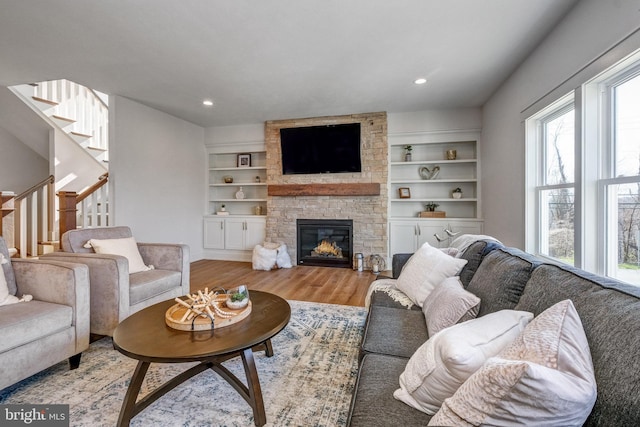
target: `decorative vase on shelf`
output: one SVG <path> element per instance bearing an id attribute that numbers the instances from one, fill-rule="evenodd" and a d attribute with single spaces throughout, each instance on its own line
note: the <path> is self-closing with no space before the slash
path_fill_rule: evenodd
<path id="1" fill-rule="evenodd" d="M 412 161 L 412 154 L 411 156 L 412 146 L 410 145 L 406 145 L 402 148 L 405 150 L 404 159 L 405 162 L 409 162 Z"/>
<path id="2" fill-rule="evenodd" d="M 236 199 L 241 200 L 245 198 L 245 193 L 244 195 L 243 188 L 241 187 L 239 187 L 239 189 L 235 194 Z"/>
<path id="3" fill-rule="evenodd" d="M 463 195 L 461 188 L 457 188 L 452 191 L 452 196 L 454 199 L 458 199 L 462 198 L 462 193 Z"/>

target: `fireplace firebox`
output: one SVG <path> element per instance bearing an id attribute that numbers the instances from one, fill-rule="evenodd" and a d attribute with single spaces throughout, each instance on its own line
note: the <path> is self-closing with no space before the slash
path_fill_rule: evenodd
<path id="1" fill-rule="evenodd" d="M 298 265 L 351 268 L 352 264 L 353 240 L 353 220 L 297 219 L 297 261 Z"/>

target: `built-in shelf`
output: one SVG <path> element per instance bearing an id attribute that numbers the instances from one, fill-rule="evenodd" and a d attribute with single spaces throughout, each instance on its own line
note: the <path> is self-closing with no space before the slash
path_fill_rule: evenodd
<path id="1" fill-rule="evenodd" d="M 213 147 L 209 149 L 208 185 L 209 189 L 208 200 L 208 213 L 211 214 L 221 210 L 223 204 L 230 215 L 253 215 L 256 211 L 256 207 L 260 206 L 260 211 L 266 213 L 267 195 L 266 172 L 266 154 L 263 143 L 258 150 L 255 143 L 249 147 L 239 144 L 234 146 L 218 147 Z M 238 166 L 238 155 L 250 156 L 251 166 Z M 245 197 L 241 199 L 236 198 L 235 194 L 239 191 L 241 186 Z M 229 176 L 233 178 L 233 183 L 226 183 L 225 178 Z"/>
<path id="2" fill-rule="evenodd" d="M 464 130 L 452 132 L 418 132 L 406 134 L 389 134 L 390 147 L 389 154 L 389 189 L 390 200 L 389 219 L 418 217 L 420 211 L 425 211 L 425 203 L 432 202 L 440 205 L 438 209 L 444 211 L 449 219 L 479 219 L 480 215 L 479 140 L 480 132 L 476 130 Z M 424 179 L 424 167 L 432 171 L 435 166 L 439 166 L 439 171 L 433 179 Z M 458 188 L 462 189 L 463 197 L 457 200 L 452 197 L 453 190 Z M 410 161 L 405 161 L 405 148 L 409 144 L 412 148 Z M 449 159 L 447 155 L 448 150 L 456 150 L 456 159 Z"/>

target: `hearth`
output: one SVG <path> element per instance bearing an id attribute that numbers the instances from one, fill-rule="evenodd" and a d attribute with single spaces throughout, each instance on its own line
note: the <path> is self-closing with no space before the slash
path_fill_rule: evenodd
<path id="1" fill-rule="evenodd" d="M 353 220 L 297 219 L 297 263 L 300 265 L 351 268 L 351 261 L 353 250 Z"/>

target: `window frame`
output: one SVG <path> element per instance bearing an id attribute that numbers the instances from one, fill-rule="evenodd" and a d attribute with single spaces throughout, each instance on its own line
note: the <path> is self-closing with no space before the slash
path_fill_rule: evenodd
<path id="1" fill-rule="evenodd" d="M 526 233 L 527 251 L 553 262 L 562 262 L 561 260 L 551 256 L 547 253 L 543 253 L 543 247 L 548 253 L 548 209 L 542 209 L 545 205 L 544 199 L 544 193 L 550 190 L 567 189 L 573 189 L 574 195 L 574 213 L 577 197 L 575 167 L 572 183 L 547 184 L 547 163 L 548 155 L 547 151 L 546 124 L 556 119 L 570 111 L 574 111 L 574 128 L 577 121 L 574 94 L 571 92 L 563 96 L 558 100 L 526 120 L 526 136 L 525 141 L 527 148 L 526 178 L 528 182 L 529 193 L 527 199 L 526 215 L 528 216 Z M 574 153 L 574 163 L 577 161 Z M 574 255 L 575 253 L 575 238 L 574 240 Z"/>

